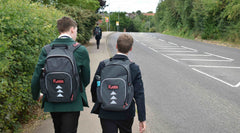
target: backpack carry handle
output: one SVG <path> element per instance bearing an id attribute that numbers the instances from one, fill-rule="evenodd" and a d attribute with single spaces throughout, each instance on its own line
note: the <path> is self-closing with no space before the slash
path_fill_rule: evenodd
<path id="1" fill-rule="evenodd" d="M 53 50 L 55 47 L 65 47 L 65 49 L 68 49 L 68 45 L 66 44 L 53 44 L 52 47 Z"/>

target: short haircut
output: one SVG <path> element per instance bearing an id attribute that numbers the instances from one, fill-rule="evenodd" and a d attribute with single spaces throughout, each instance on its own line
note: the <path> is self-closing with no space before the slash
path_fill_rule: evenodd
<path id="1" fill-rule="evenodd" d="M 127 34 L 123 33 L 125 34 L 121 34 L 118 38 L 117 43 L 118 51 L 122 53 L 127 53 L 131 50 L 133 43 L 133 39 L 131 35 Z"/>
<path id="2" fill-rule="evenodd" d="M 59 33 L 63 33 L 69 31 L 71 27 L 72 27 L 76 28 L 77 26 L 76 20 L 75 22 L 72 18 L 64 16 L 65 17 L 63 17 L 57 21 L 57 26 Z"/>

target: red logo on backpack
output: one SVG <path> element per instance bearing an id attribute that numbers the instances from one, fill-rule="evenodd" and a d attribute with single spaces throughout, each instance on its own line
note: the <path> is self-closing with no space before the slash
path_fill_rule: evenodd
<path id="1" fill-rule="evenodd" d="M 64 82 L 64 80 L 61 80 L 53 79 L 53 83 L 58 84 L 63 84 Z"/>
<path id="2" fill-rule="evenodd" d="M 117 85 L 108 85 L 108 89 L 119 89 L 119 86 Z"/>

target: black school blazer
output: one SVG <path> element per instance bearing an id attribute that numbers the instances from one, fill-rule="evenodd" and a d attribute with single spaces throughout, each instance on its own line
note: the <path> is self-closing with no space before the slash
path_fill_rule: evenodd
<path id="1" fill-rule="evenodd" d="M 91 86 L 91 90 L 92 100 L 95 104 L 91 112 L 92 113 L 98 114 L 100 118 L 104 119 L 119 120 L 125 120 L 133 118 L 135 115 L 135 104 L 136 102 L 138 113 L 138 120 L 141 121 L 145 121 L 146 119 L 145 101 L 144 90 L 141 73 L 139 66 L 136 64 L 134 63 L 130 65 L 131 75 L 132 81 L 134 88 L 134 98 L 132 103 L 128 110 L 124 111 L 109 111 L 103 110 L 97 100 L 97 93 L 96 91 L 97 85 L 95 77 L 95 75 Z M 119 54 L 117 54 L 111 59 L 114 60 L 129 60 L 127 56 Z M 95 74 L 96 75 L 100 75 L 101 70 L 106 66 L 102 60 L 99 65 Z"/>

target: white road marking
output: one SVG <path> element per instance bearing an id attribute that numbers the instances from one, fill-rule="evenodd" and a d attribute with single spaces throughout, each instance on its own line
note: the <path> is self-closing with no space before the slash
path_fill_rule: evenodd
<path id="1" fill-rule="evenodd" d="M 234 85 L 231 84 L 227 82 L 213 76 L 199 70 L 195 68 L 192 68 L 193 70 L 198 72 L 209 77 L 221 82 L 225 84 L 234 88 L 236 88 L 240 86 L 240 81 L 238 84 Z"/>
<path id="2" fill-rule="evenodd" d="M 159 47 L 157 48 L 181 48 L 178 46 L 174 46 L 166 45 L 162 45 Z"/>
<path id="3" fill-rule="evenodd" d="M 197 61 L 210 62 L 233 62 L 230 60 L 218 60 L 204 59 L 181 59 L 179 60 L 188 61 Z"/>
<path id="4" fill-rule="evenodd" d="M 240 82 L 234 86 L 235 87 L 239 87 L 240 86 Z"/>
<path id="5" fill-rule="evenodd" d="M 221 58 L 231 61 L 234 61 L 234 59 L 229 58 L 217 55 L 206 52 L 204 53 L 215 56 Z"/>
<path id="6" fill-rule="evenodd" d="M 159 44 L 158 47 L 152 48 L 154 47 L 148 47 L 148 48 L 157 53 L 159 49 L 162 53 L 166 53 L 169 52 L 169 54 L 160 54 L 163 56 L 178 63 L 181 61 L 195 61 L 220 62 L 231 62 L 235 60 L 230 58 L 229 58 L 214 54 L 206 52 L 203 53 L 205 54 L 197 54 L 198 50 L 191 48 L 183 46 L 181 46 L 175 43 L 171 42 L 166 42 L 169 44 Z M 236 88 L 240 86 L 240 82 L 235 85 L 229 83 L 223 80 L 213 76 L 209 74 L 197 69 L 198 68 L 207 68 L 216 69 L 220 68 L 225 69 L 240 69 L 240 67 L 234 66 L 217 66 L 199 65 L 188 65 L 190 68 L 199 73 L 216 80 L 231 87 Z M 180 56 L 193 57 L 216 57 L 221 59 L 180 59 L 178 60 L 171 57 L 172 56 L 177 56 L 182 57 Z M 141 42 L 142 45 L 147 46 L 147 44 Z M 163 42 L 166 40 L 158 39 L 158 40 Z M 140 41 L 134 38 L 138 43 Z M 146 38 L 150 38 L 152 37 L 148 37 Z"/>
<path id="7" fill-rule="evenodd" d="M 166 40 L 159 39 L 157 40 L 164 41 Z"/>
<path id="8" fill-rule="evenodd" d="M 183 48 L 175 47 L 171 47 L 167 48 L 156 48 L 159 49 L 164 49 L 162 50 L 169 49 L 176 49 L 185 50 Z"/>
<path id="9" fill-rule="evenodd" d="M 196 49 L 188 48 L 190 47 L 180 46 L 183 48 L 191 50 L 197 52 L 197 50 Z"/>
<path id="10" fill-rule="evenodd" d="M 168 56 L 164 54 L 161 54 L 164 56 L 176 62 L 180 62 L 179 61 Z"/>
<path id="11" fill-rule="evenodd" d="M 169 51 L 160 51 L 163 52 L 167 52 L 171 53 L 174 52 L 179 53 L 183 52 L 184 54 L 184 52 L 189 53 L 195 53 L 195 51 L 171 51 L 167 50 Z"/>
<path id="12" fill-rule="evenodd" d="M 171 42 L 167 42 L 170 44 L 175 45 L 179 45 Z"/>
<path id="13" fill-rule="evenodd" d="M 210 56 L 212 55 L 199 54 L 168 54 L 166 55 L 179 56 Z"/>
<path id="14" fill-rule="evenodd" d="M 183 46 L 181 46 L 175 43 L 171 42 L 166 42 L 169 44 L 158 44 L 158 47 L 152 48 L 154 47 L 147 47 L 158 54 L 158 50 L 160 50 L 160 52 L 165 53 L 169 52 L 169 54 L 160 54 L 163 56 L 178 63 L 181 61 L 179 60 L 186 61 L 199 61 L 218 62 L 231 62 L 235 60 L 230 58 L 206 52 L 204 52 L 204 54 L 197 53 L 198 51 L 198 50 L 191 48 Z M 217 66 L 199 65 L 188 65 L 190 68 L 199 73 L 218 81 L 231 87 L 235 88 L 240 87 L 240 82 L 239 82 L 235 85 L 229 83 L 223 80 L 213 76 L 207 73 L 197 69 L 198 68 L 202 68 L 221 69 L 240 69 L 240 67 L 234 66 Z M 216 57 L 221 59 L 180 59 L 178 60 L 171 57 L 171 56 L 175 56 L 184 57 L 184 56 L 189 57 Z M 147 44 L 141 42 L 142 45 L 147 46 Z M 166 40 L 158 39 L 158 40 L 163 42 Z M 137 41 L 135 42 L 139 42 L 140 41 L 134 38 Z M 150 38 L 152 37 L 148 37 L 146 38 Z M 154 38 L 153 36 L 152 38 Z"/>
<path id="15" fill-rule="evenodd" d="M 208 68 L 221 68 L 234 69 L 240 69 L 240 67 L 232 66 L 214 66 L 200 65 L 189 65 L 189 67 L 195 67 Z"/>
<path id="16" fill-rule="evenodd" d="M 150 47 L 147 47 L 150 49 L 157 53 L 158 53 L 158 51 Z"/>

